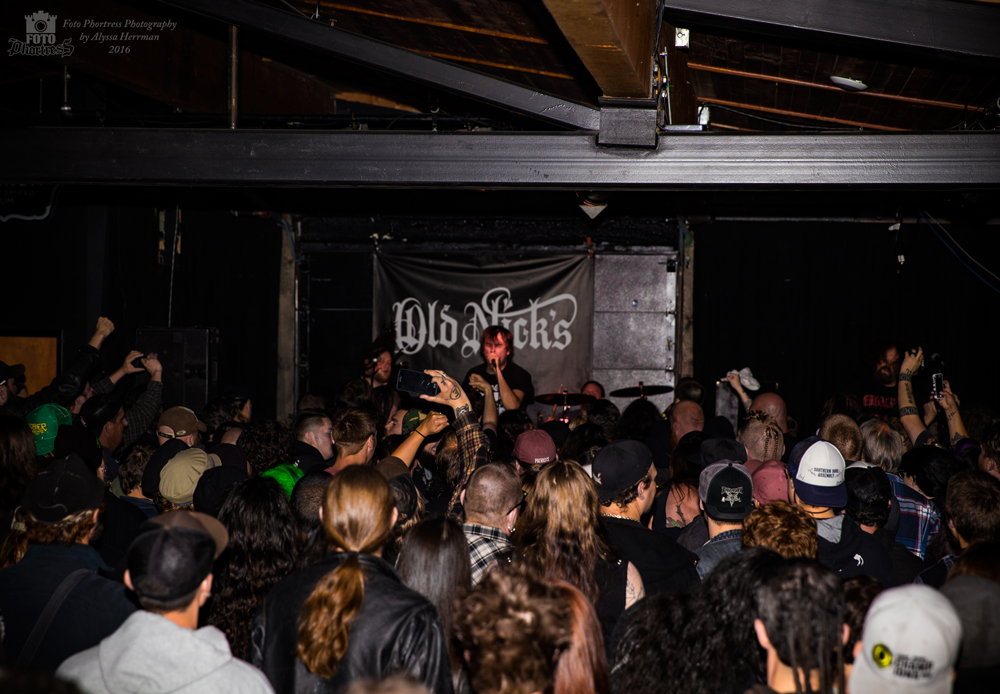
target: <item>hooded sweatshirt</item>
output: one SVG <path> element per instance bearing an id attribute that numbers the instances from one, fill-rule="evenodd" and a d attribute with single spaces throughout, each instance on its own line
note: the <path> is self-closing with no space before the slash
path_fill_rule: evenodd
<path id="1" fill-rule="evenodd" d="M 867 575 L 876 578 L 886 587 L 894 587 L 899 583 L 889 554 L 872 535 L 865 532 L 847 515 L 837 515 L 832 518 L 817 520 L 818 540 L 818 558 L 820 562 L 837 573 L 844 579 L 859 575 Z"/>
<path id="2" fill-rule="evenodd" d="M 139 610 L 131 615 L 117 631 L 101 641 L 99 645 L 72 656 L 61 665 L 56 674 L 77 684 L 85 694 L 228 694 L 274 694 L 266 676 L 252 666 L 232 657 L 225 634 L 211 625 L 195 630 L 186 629 L 157 614 Z"/>

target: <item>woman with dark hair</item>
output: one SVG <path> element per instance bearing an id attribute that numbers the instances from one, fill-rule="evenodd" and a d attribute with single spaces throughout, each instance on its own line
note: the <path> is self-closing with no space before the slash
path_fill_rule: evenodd
<path id="1" fill-rule="evenodd" d="M 593 482 L 580 465 L 573 461 L 557 460 L 544 466 L 537 476 L 533 491 L 528 497 L 522 526 L 515 540 L 518 551 L 518 561 L 522 561 L 549 580 L 563 579 L 578 588 L 597 609 L 605 641 L 609 643 L 615 624 L 626 609 L 644 596 L 642 579 L 634 565 L 619 558 L 611 548 L 601 529 L 598 497 Z"/>
<path id="2" fill-rule="evenodd" d="M 249 650 L 251 621 L 265 595 L 296 567 L 296 553 L 302 539 L 287 496 L 275 479 L 262 477 L 251 477 L 235 484 L 222 504 L 218 517 L 229 532 L 229 542 L 214 571 L 213 596 L 208 607 L 208 622 L 224 632 L 235 656 L 245 659 Z"/>
<path id="3" fill-rule="evenodd" d="M 654 504 L 653 530 L 663 531 L 674 528 L 683 528 L 689 525 L 695 517 L 701 515 L 700 502 L 698 491 L 701 468 L 699 461 L 701 443 L 710 437 L 703 432 L 695 431 L 685 434 L 671 454 L 669 480 L 665 486 L 658 490 L 658 496 Z M 704 532 L 704 539 L 692 546 L 683 545 L 691 550 L 707 541 L 707 526 Z"/>
<path id="4" fill-rule="evenodd" d="M 604 435 L 603 428 L 593 423 L 584 423 L 572 430 L 563 444 L 559 451 L 559 457 L 563 459 L 578 460 L 582 457 L 583 452 L 596 445 L 602 447 L 608 443 Z"/>
<path id="5" fill-rule="evenodd" d="M 662 415 L 656 405 L 644 398 L 639 398 L 630 403 L 623 412 L 616 428 L 614 439 L 628 439 L 647 443 L 654 426 L 658 421 L 663 421 Z"/>
<path id="6" fill-rule="evenodd" d="M 567 581 L 555 581 L 555 589 L 570 606 L 570 645 L 559 656 L 555 677 L 553 694 L 610 694 L 610 688 L 605 650 L 600 624 L 593 606 L 584 594 Z"/>
<path id="7" fill-rule="evenodd" d="M 20 504 L 23 494 L 36 471 L 35 444 L 31 430 L 23 418 L 3 414 L 0 418 L 0 543 L 6 537 L 11 528 L 11 523 L 15 510 Z"/>
<path id="8" fill-rule="evenodd" d="M 265 673 L 278 694 L 340 692 L 349 682 L 363 678 L 382 679 L 392 674 L 409 673 L 437 693 L 450 694 L 453 688 L 444 633 L 434 606 L 422 596 L 403 585 L 395 571 L 379 557 L 397 516 L 396 502 L 388 483 L 373 467 L 351 465 L 332 478 L 326 489 L 320 511 L 326 533 L 336 550 L 322 560 L 285 578 L 266 596 L 253 622 L 251 638 L 251 662 Z"/>
<path id="9" fill-rule="evenodd" d="M 471 587 L 471 562 L 468 543 L 460 525 L 449 518 L 439 517 L 422 521 L 410 529 L 405 536 L 396 566 L 397 571 L 404 584 L 427 598 L 436 608 L 441 621 L 448 649 L 453 681 L 456 691 L 461 690 L 460 683 L 466 678 L 462 673 L 462 658 L 453 645 L 453 633 L 454 615 L 458 597 Z"/>

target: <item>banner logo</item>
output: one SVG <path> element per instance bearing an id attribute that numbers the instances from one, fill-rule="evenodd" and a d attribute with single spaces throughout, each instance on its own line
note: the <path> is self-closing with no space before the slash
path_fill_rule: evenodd
<path id="1" fill-rule="evenodd" d="M 68 57 L 73 54 L 74 48 L 69 37 L 61 43 L 56 44 L 56 15 L 51 15 L 43 11 L 38 11 L 30 15 L 25 15 L 26 25 L 26 40 L 22 42 L 14 38 L 9 39 L 10 46 L 8 50 L 8 56 L 22 55 L 29 56 L 53 56 Z"/>
<path id="2" fill-rule="evenodd" d="M 426 346 L 450 348 L 462 339 L 461 353 L 463 358 L 473 357 L 480 349 L 479 337 L 484 329 L 492 325 L 499 325 L 511 331 L 515 348 L 519 350 L 529 347 L 536 350 L 565 349 L 573 342 L 569 330 L 577 317 L 577 299 L 571 294 L 566 293 L 547 299 L 531 299 L 527 308 L 515 310 L 509 288 L 497 287 L 485 293 L 478 304 L 473 301 L 466 304 L 461 319 L 464 323 L 459 336 L 459 320 L 450 314 L 451 305 L 445 304 L 438 308 L 439 301 L 435 300 L 426 306 L 416 297 L 408 297 L 393 304 L 398 350 L 404 354 L 414 355 Z"/>

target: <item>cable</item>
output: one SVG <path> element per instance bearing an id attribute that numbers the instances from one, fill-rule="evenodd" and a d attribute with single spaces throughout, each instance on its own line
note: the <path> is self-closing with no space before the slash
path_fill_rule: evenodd
<path id="1" fill-rule="evenodd" d="M 942 243 L 959 261 L 968 270 L 990 288 L 1000 294 L 1000 290 L 995 287 L 986 280 L 968 265 L 945 241 L 930 222 L 926 219 L 922 213 L 918 212 L 921 218 L 927 225 Z"/>
<path id="2" fill-rule="evenodd" d="M 998 276 L 979 262 L 967 251 L 961 246 L 949 232 L 928 213 L 924 212 L 926 215 L 934 225 L 951 240 L 954 245 L 960 250 L 974 263 L 988 274 L 1000 282 L 1000 276 Z"/>
<path id="3" fill-rule="evenodd" d="M 848 131 L 853 132 L 859 129 L 854 128 L 841 128 L 809 125 L 765 117 L 754 113 L 738 109 L 717 104 L 706 104 L 711 109 L 716 109 L 730 112 L 747 117 L 771 123 L 804 129 L 824 131 Z"/>

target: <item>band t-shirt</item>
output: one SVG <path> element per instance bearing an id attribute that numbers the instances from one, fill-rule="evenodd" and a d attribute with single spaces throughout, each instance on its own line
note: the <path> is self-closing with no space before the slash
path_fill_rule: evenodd
<path id="1" fill-rule="evenodd" d="M 890 417 L 899 417 L 899 412 L 897 398 L 898 391 L 896 386 L 887 387 L 874 380 L 870 380 L 857 390 L 863 412 L 867 415 L 873 416 L 883 419 Z"/>
<path id="2" fill-rule="evenodd" d="M 521 411 L 534 400 L 534 391 L 530 374 L 524 369 L 509 360 L 502 370 L 504 378 L 511 390 L 518 390 L 524 393 L 520 406 Z M 506 409 L 501 400 L 498 383 L 496 375 L 487 374 L 487 364 L 481 363 L 469 370 L 463 381 L 463 388 L 467 391 L 471 387 L 469 382 L 472 374 L 477 374 L 484 378 L 493 388 L 494 399 L 497 405 L 498 414 L 502 414 Z"/>

